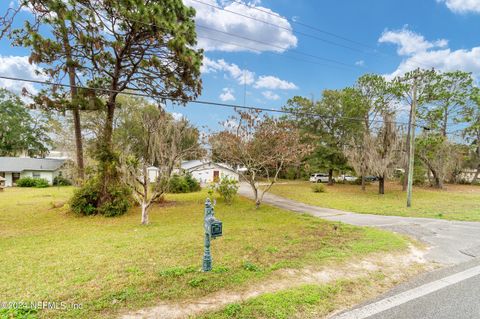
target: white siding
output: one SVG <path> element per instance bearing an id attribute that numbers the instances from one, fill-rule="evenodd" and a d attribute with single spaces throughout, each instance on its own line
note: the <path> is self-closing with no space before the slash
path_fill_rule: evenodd
<path id="1" fill-rule="evenodd" d="M 154 183 L 158 177 L 159 173 L 159 169 L 155 167 L 150 167 L 148 168 L 147 169 L 148 179 L 150 183 Z"/>
<path id="2" fill-rule="evenodd" d="M 8 172 L 5 172 L 5 186 L 8 187 L 12 187 L 12 173 Z"/>
<path id="3" fill-rule="evenodd" d="M 192 177 L 198 180 L 201 184 L 205 184 L 210 183 L 214 181 L 214 172 L 217 171 L 219 172 L 218 175 L 220 179 L 227 177 L 232 179 L 239 180 L 238 174 L 228 169 L 219 166 L 213 165 L 204 165 L 203 167 L 199 167 L 191 171 Z"/>
<path id="4" fill-rule="evenodd" d="M 22 171 L 20 175 L 21 178 L 26 177 L 34 177 L 46 179 L 50 185 L 52 185 L 54 177 L 58 175 L 58 171 L 53 172 L 51 171 Z"/>

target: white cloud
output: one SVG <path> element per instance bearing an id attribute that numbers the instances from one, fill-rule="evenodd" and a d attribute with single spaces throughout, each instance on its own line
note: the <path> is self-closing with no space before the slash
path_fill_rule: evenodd
<path id="1" fill-rule="evenodd" d="M 241 69 L 237 64 L 229 63 L 222 59 L 216 60 L 212 60 L 207 57 L 204 57 L 201 72 L 205 74 L 212 73 L 219 71 L 226 72 L 232 79 L 236 80 L 238 84 L 242 85 L 244 84 L 251 85 L 255 80 L 255 73 L 251 71 L 245 69 Z"/>
<path id="2" fill-rule="evenodd" d="M 281 97 L 279 95 L 274 93 L 275 92 L 269 91 L 263 91 L 262 94 L 266 99 L 271 100 L 277 100 Z"/>
<path id="3" fill-rule="evenodd" d="M 363 60 L 359 60 L 355 62 L 355 65 L 360 66 L 364 66 L 365 65 L 365 61 Z"/>
<path id="4" fill-rule="evenodd" d="M 403 29 L 397 30 L 388 30 L 384 31 L 378 41 L 381 43 L 392 43 L 398 45 L 397 53 L 400 55 L 412 55 L 417 53 L 424 52 L 432 48 L 443 48 L 448 46 L 448 40 L 442 39 L 432 42 L 428 41 L 421 35 L 409 30 L 405 26 Z"/>
<path id="5" fill-rule="evenodd" d="M 174 120 L 178 121 L 183 119 L 184 117 L 185 116 L 181 113 L 177 112 L 172 112 L 171 114 L 174 119 Z"/>
<path id="6" fill-rule="evenodd" d="M 476 13 L 480 13 L 480 0 L 437 0 L 437 2 L 444 3 L 445 3 L 448 8 L 453 12 L 458 13 L 467 13 L 471 12 Z"/>
<path id="7" fill-rule="evenodd" d="M 404 55 L 405 58 L 393 73 L 385 76 L 390 79 L 396 76 L 400 76 L 409 71 L 419 68 L 434 68 L 441 71 L 450 71 L 461 70 L 467 72 L 471 72 L 476 78 L 480 78 L 480 47 L 476 47 L 469 49 L 465 49 L 453 50 L 447 47 L 448 42 L 444 40 L 432 42 L 427 41 L 424 37 L 407 30 L 403 28 L 402 33 L 404 37 L 402 41 L 396 42 L 400 47 L 398 51 L 399 55 Z M 406 39 L 406 34 L 411 34 L 413 40 Z M 418 43 L 416 51 L 412 43 Z M 382 37 L 386 34 L 384 33 Z"/>
<path id="8" fill-rule="evenodd" d="M 203 64 L 200 71 L 204 74 L 223 72 L 230 78 L 236 81 L 240 85 L 252 85 L 258 89 L 267 89 L 271 90 L 280 89 L 286 90 L 299 88 L 294 83 L 282 80 L 274 76 L 268 75 L 269 76 L 264 75 L 257 78 L 254 72 L 246 69 L 242 69 L 237 65 L 233 63 L 229 63 L 222 59 L 216 60 L 212 60 L 205 56 L 203 60 Z"/>
<path id="9" fill-rule="evenodd" d="M 38 67 L 29 63 L 28 60 L 29 60 L 28 56 L 4 56 L 0 55 L 0 74 L 4 76 L 10 77 L 14 77 L 31 80 L 45 80 L 44 76 L 35 74 L 35 70 L 38 70 Z M 29 93 L 36 94 L 38 91 L 32 83 L 16 81 L 12 80 L 0 79 L 0 87 L 2 87 L 17 94 L 20 94 L 24 87 Z"/>
<path id="10" fill-rule="evenodd" d="M 190 0 L 184 0 L 185 4 L 196 8 L 196 15 L 197 33 L 199 37 L 198 42 L 198 46 L 208 51 L 216 50 L 233 52 L 234 51 L 255 51 L 244 47 L 254 48 L 257 51 L 268 51 L 283 52 L 290 48 L 296 47 L 298 41 L 292 31 L 292 28 L 288 20 L 277 13 L 266 7 L 258 6 L 258 2 L 248 2 L 248 6 L 235 2 L 225 3 L 221 0 L 201 0 L 209 5 Z M 225 33 L 238 35 L 244 38 L 234 37 Z M 250 6 L 257 6 L 259 10 L 249 7 Z M 224 8 L 225 10 L 218 9 L 211 6 Z M 280 25 L 283 29 L 279 28 L 273 25 Z M 230 44 L 235 43 L 245 47 Z M 256 41 L 247 40 L 246 38 L 256 40 Z M 258 42 L 264 42 L 270 45 L 263 44 Z M 253 19 L 248 18 L 244 16 L 252 17 Z M 269 22 L 268 24 L 259 21 Z M 240 15 L 231 12 L 239 13 Z M 220 30 L 221 32 L 213 31 Z M 221 41 L 211 40 L 216 39 Z"/>
<path id="11" fill-rule="evenodd" d="M 254 87 L 257 88 L 263 88 L 272 90 L 277 89 L 287 90 L 292 89 L 296 89 L 298 88 L 294 83 L 283 80 L 280 79 L 274 76 L 260 76 L 255 83 Z"/>
<path id="12" fill-rule="evenodd" d="M 233 95 L 234 91 L 233 89 L 227 88 L 223 88 L 222 92 L 219 96 L 220 100 L 224 102 L 230 101 L 234 101 L 235 100 L 235 96 Z"/>

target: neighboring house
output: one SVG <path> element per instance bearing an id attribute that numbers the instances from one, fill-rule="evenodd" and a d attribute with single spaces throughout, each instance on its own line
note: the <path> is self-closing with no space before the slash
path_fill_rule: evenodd
<path id="1" fill-rule="evenodd" d="M 192 160 L 192 161 L 183 162 L 180 167 L 185 171 L 189 172 L 193 178 L 197 179 L 201 184 L 204 184 L 212 182 L 217 181 L 223 178 L 230 178 L 239 181 L 239 175 L 233 168 L 226 164 L 222 163 L 215 163 L 211 161 Z"/>
<path id="2" fill-rule="evenodd" d="M 173 172 L 178 173 L 184 171 L 189 173 L 197 180 L 202 184 L 206 184 L 226 177 L 234 179 L 238 181 L 239 177 L 238 173 L 232 168 L 226 164 L 220 163 L 215 163 L 211 161 L 192 160 L 188 161 L 182 162 L 180 169 L 177 169 Z M 150 182 L 154 182 L 158 175 L 158 168 L 154 167 L 150 167 L 147 169 Z"/>
<path id="3" fill-rule="evenodd" d="M 5 186 L 10 187 L 15 186 L 17 180 L 24 177 L 43 178 L 47 180 L 51 185 L 55 177 L 62 174 L 62 167 L 66 160 L 54 159 L 42 159 L 32 158 L 10 157 L 0 157 L 0 176 L 5 178 Z"/>

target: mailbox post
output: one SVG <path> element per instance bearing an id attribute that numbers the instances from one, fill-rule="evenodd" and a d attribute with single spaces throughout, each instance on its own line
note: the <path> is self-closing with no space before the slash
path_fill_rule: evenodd
<path id="1" fill-rule="evenodd" d="M 211 238 L 215 239 L 217 237 L 222 236 L 222 222 L 214 217 L 214 209 L 212 203 L 208 197 L 205 203 L 204 222 L 205 237 L 204 246 L 204 252 L 202 270 L 205 272 L 211 271 L 212 267 L 212 261 L 210 249 Z"/>

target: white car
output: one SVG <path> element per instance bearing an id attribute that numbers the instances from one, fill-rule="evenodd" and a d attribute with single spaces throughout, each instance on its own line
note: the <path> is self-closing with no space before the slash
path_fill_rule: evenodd
<path id="1" fill-rule="evenodd" d="M 352 182 L 357 180 L 359 178 L 354 176 L 348 175 L 341 175 L 336 178 L 336 181 L 345 181 Z"/>
<path id="2" fill-rule="evenodd" d="M 310 176 L 310 182 L 316 182 L 314 183 L 324 182 L 324 183 L 328 182 L 329 178 L 328 174 L 322 173 L 315 173 L 311 175 Z"/>

